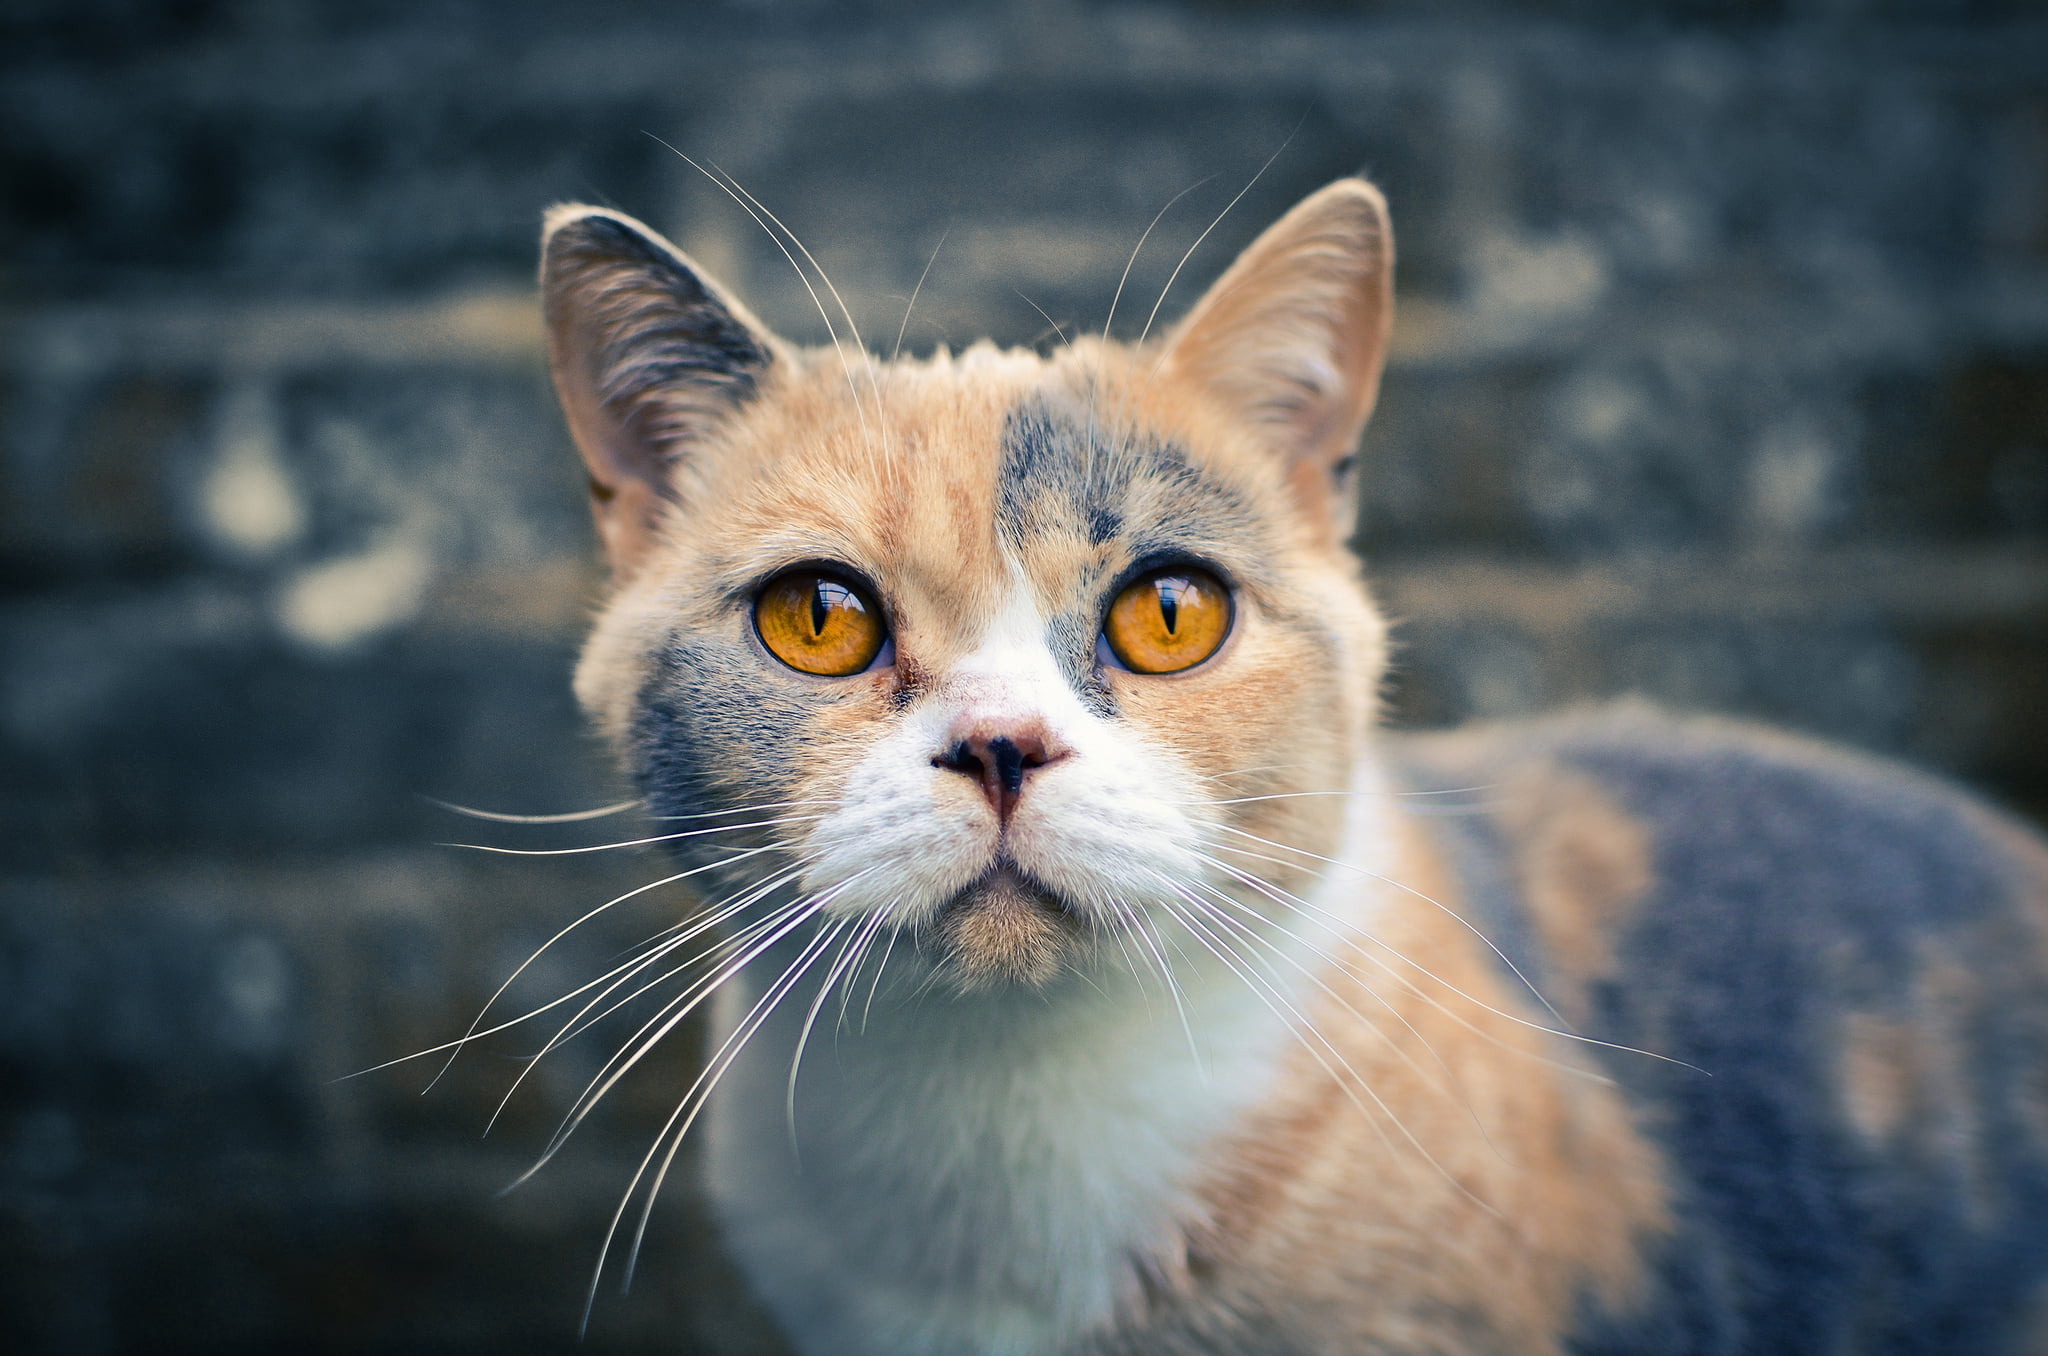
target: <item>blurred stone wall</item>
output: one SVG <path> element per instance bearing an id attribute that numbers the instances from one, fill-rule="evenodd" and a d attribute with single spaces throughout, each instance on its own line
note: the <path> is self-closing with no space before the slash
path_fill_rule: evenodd
<path id="1" fill-rule="evenodd" d="M 619 205 L 666 229 L 794 339 L 823 340 L 820 315 L 762 229 L 663 142 L 733 173 L 816 250 L 876 347 L 887 347 L 930 260 L 904 343 L 1040 342 L 1102 325 L 1120 269 L 1154 212 L 1187 188 L 1135 264 L 1115 328 L 1134 335 L 1182 254 L 1270 156 L 1271 164 L 1193 256 L 1161 313 L 1169 316 L 1291 200 L 1361 166 L 1389 192 L 1403 255 L 1397 353 L 1368 446 L 1363 546 L 1402 630 L 1395 717 L 1430 725 L 1624 692 L 1774 720 L 1946 769 L 2039 816 L 2048 808 L 2048 22 L 2027 2 L 1484 0 L 1298 4 L 537 3 L 10 0 L 0 11 L 0 1330 L 9 1351 L 772 1351 L 681 1182 L 663 1196 L 634 1293 L 600 1295 L 587 1346 L 574 1347 L 582 1288 L 612 1210 L 693 1052 L 686 1031 L 533 1182 L 499 1199 L 609 1048 L 602 1033 L 552 1054 L 480 1139 L 531 1040 L 472 1054 L 422 1099 L 434 1062 L 336 1079 L 460 1034 L 502 979 L 567 920 L 657 872 L 651 857 L 500 858 L 436 846 L 450 840 L 530 847 L 601 841 L 602 831 L 475 825 L 423 798 L 529 813 L 601 805 L 620 793 L 579 727 L 565 679 L 599 574 L 572 455 L 546 391 L 530 282 L 538 212 L 570 197 Z M 654 897 L 529 971 L 507 1003 L 557 996 L 665 919 Z"/>

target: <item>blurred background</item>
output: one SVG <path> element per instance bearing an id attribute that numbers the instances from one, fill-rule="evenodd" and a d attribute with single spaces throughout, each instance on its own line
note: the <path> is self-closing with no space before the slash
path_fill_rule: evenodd
<path id="1" fill-rule="evenodd" d="M 618 205 L 667 231 L 794 339 L 824 339 L 816 310 L 762 230 L 655 137 L 734 174 L 811 245 L 880 347 L 931 260 L 904 343 L 1039 342 L 1101 325 L 1119 272 L 1154 212 L 1187 188 L 1135 264 L 1117 328 L 1134 334 L 1182 253 L 1270 156 L 1272 164 L 1196 253 L 1161 314 L 1176 314 L 1254 233 L 1307 190 L 1361 167 L 1387 189 L 1398 227 L 1402 313 L 1381 412 L 1368 436 L 1361 546 L 1402 629 L 1394 719 L 1427 726 L 1624 693 L 1767 719 L 1944 770 L 2037 819 L 2048 813 L 2048 20 L 2026 0 L 1427 0 L 1073 4 L 359 0 L 5 0 L 0 5 L 0 1344 L 12 1351 L 773 1351 L 683 1181 L 663 1194 L 639 1287 L 601 1295 L 583 1348 L 575 1323 L 609 1215 L 693 1056 L 687 1029 L 536 1180 L 501 1198 L 608 1047 L 586 1040 L 549 1057 L 480 1139 L 533 1037 L 469 1056 L 423 1098 L 434 1061 L 336 1079 L 461 1034 L 500 981 L 568 919 L 657 873 L 651 857 L 498 858 L 439 845 L 597 843 L 621 821 L 551 831 L 464 822 L 427 798 L 526 814 L 598 806 L 622 794 L 580 727 L 566 679 L 600 576 L 574 458 L 547 391 L 530 279 L 540 210 L 564 198 Z M 670 916 L 655 897 L 536 965 L 511 999 L 555 996 Z"/>

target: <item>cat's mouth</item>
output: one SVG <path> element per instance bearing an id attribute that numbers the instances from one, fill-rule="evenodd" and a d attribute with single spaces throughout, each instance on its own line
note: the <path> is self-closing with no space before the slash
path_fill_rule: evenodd
<path id="1" fill-rule="evenodd" d="M 1082 937 L 1078 918 L 1058 895 L 1008 860 L 1001 857 L 988 870 L 948 901 L 932 923 L 932 946 L 962 992 L 974 992 L 1006 984 L 1040 987 L 1060 974 Z"/>

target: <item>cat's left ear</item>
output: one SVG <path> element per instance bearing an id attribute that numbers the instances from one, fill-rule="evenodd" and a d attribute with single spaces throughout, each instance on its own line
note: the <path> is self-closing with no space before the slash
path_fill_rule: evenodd
<path id="1" fill-rule="evenodd" d="M 1350 535 L 1357 507 L 1352 467 L 1356 445 L 1376 400 L 1393 317 L 1393 238 L 1383 197 L 1373 185 L 1354 177 L 1335 182 L 1302 201 L 1247 248 L 1164 342 L 1163 370 L 1201 388 L 1231 417 L 1285 459 L 1289 483 L 1304 511 L 1341 541 Z"/>
<path id="2" fill-rule="evenodd" d="M 588 470 L 596 525 L 616 574 L 630 573 L 651 545 L 664 504 L 679 497 L 677 468 L 747 403 L 784 353 L 782 343 L 665 239 L 629 216 L 593 206 L 565 205 L 549 211 L 543 236 L 541 278 L 550 371 L 564 415 Z"/>

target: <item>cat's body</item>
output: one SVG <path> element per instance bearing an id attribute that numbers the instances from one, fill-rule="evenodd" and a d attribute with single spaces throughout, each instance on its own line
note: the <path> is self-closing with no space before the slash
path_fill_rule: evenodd
<path id="1" fill-rule="evenodd" d="M 1349 453 L 1374 399 L 1390 311 L 1390 240 L 1377 194 L 1350 180 L 1310 198 L 1254 245 L 1168 338 L 1137 350 L 1084 342 L 1046 358 L 983 348 L 879 368 L 858 352 L 790 350 L 636 223 L 585 208 L 555 214 L 544 267 L 555 373 L 618 579 L 579 672 L 579 693 L 631 768 L 720 921 L 706 1181 L 742 1270 L 805 1353 L 2026 1351 L 2047 1341 L 2048 1128 L 2048 849 L 2012 823 L 1912 774 L 1761 733 L 1622 710 L 1518 728 L 1395 740 L 1372 730 L 1385 635 L 1349 556 Z"/>

